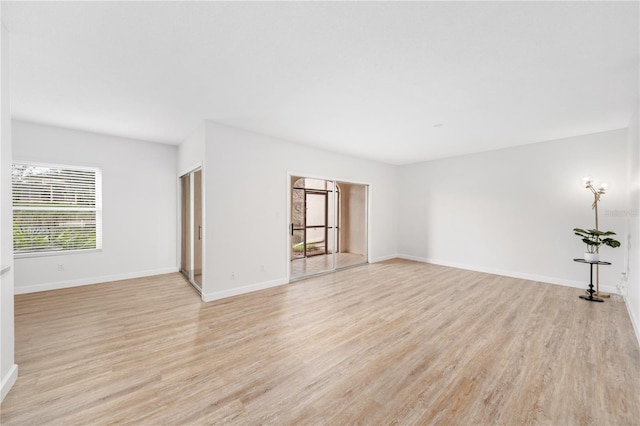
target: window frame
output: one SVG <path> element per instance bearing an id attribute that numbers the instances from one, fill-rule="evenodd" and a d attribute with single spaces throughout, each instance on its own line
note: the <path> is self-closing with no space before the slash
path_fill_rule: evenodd
<path id="1" fill-rule="evenodd" d="M 103 247 L 103 240 L 102 177 L 102 170 L 98 167 L 48 163 L 35 161 L 13 159 L 11 163 L 13 169 L 14 164 L 30 167 L 44 167 L 52 169 L 78 171 L 90 171 L 94 173 L 95 186 L 94 191 L 95 196 L 94 201 L 95 206 L 91 207 L 69 207 L 62 209 L 58 208 L 48 209 L 44 206 L 40 207 L 23 207 L 14 205 L 12 196 L 12 217 L 15 211 L 46 211 L 50 212 L 57 211 L 95 212 L 95 234 L 96 243 L 94 248 L 58 250 L 16 252 L 15 243 L 12 246 L 13 254 L 15 259 L 25 258 L 70 255 L 101 252 Z M 11 183 L 12 194 L 14 189 L 13 176 Z M 12 228 L 12 238 L 14 236 Z"/>

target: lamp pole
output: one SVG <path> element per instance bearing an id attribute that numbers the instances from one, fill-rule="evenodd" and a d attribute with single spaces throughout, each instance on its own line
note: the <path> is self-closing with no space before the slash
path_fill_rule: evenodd
<path id="1" fill-rule="evenodd" d="M 598 203 L 600 200 L 601 195 L 605 194 L 607 188 L 607 184 L 602 183 L 594 187 L 593 183 L 593 179 L 590 177 L 585 177 L 583 180 L 586 188 L 592 192 L 594 196 L 594 200 L 592 204 L 592 208 L 595 213 L 595 229 L 599 231 L 598 218 Z M 596 264 L 596 291 L 595 296 L 608 298 L 611 294 L 603 293 L 599 293 L 599 265 Z M 599 247 L 596 248 L 596 253 L 599 253 Z"/>

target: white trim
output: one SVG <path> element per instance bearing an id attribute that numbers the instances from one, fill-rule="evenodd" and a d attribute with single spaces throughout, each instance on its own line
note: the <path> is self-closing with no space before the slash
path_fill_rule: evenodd
<path id="1" fill-rule="evenodd" d="M 628 313 L 639 344 L 640 344 L 640 323 L 639 323 L 637 318 L 635 318 L 630 306 L 628 299 L 629 298 L 625 295 L 623 299 L 627 308 Z"/>
<path id="2" fill-rule="evenodd" d="M 270 288 L 288 284 L 290 280 L 284 279 L 278 279 L 270 281 L 252 284 L 240 287 L 215 292 L 206 294 L 202 292 L 202 300 L 205 302 L 209 302 L 239 295 L 253 292 Z"/>
<path id="3" fill-rule="evenodd" d="M 67 164 L 51 163 L 36 161 L 25 159 L 13 158 L 11 163 L 26 164 L 38 167 L 55 168 L 63 168 L 76 169 L 86 171 L 101 171 L 101 169 L 98 165 L 92 166 L 73 164 L 65 163 Z M 25 122 L 23 123 L 35 124 L 39 123 Z M 71 130 L 66 128 L 65 128 L 65 130 Z"/>
<path id="4" fill-rule="evenodd" d="M 178 179 L 180 179 L 180 178 L 190 174 L 190 173 L 194 172 L 199 169 L 203 169 L 203 162 L 202 162 L 197 163 L 197 164 L 187 168 L 186 171 L 178 173 Z"/>
<path id="5" fill-rule="evenodd" d="M 381 262 L 398 258 L 403 258 L 401 255 L 397 254 L 390 254 L 392 255 L 388 255 L 369 259 L 369 263 L 374 263 Z"/>
<path id="6" fill-rule="evenodd" d="M 13 364 L 9 371 L 2 379 L 0 386 L 0 402 L 2 402 L 11 389 L 15 383 L 17 379 L 18 375 L 18 365 Z"/>
<path id="7" fill-rule="evenodd" d="M 345 179 L 341 178 L 331 177 L 327 175 L 319 175 L 311 173 L 296 172 L 286 171 L 289 177 L 293 176 L 301 178 L 305 178 L 319 180 L 332 181 L 345 183 L 349 184 L 366 185 L 370 187 L 371 183 L 366 181 L 359 181 L 351 179 Z"/>
<path id="8" fill-rule="evenodd" d="M 291 225 L 292 224 L 291 220 L 292 212 L 291 214 L 292 204 L 292 177 L 297 175 L 294 175 L 287 171 L 286 179 L 287 178 L 286 186 L 287 190 L 286 197 L 286 205 L 285 216 L 286 231 L 283 233 L 286 237 L 284 246 L 286 250 L 286 255 L 285 253 L 284 259 L 286 262 L 286 276 L 289 281 L 291 278 Z"/>
<path id="9" fill-rule="evenodd" d="M 410 260 L 427 263 L 480 272 L 532 281 L 566 286 L 570 287 L 586 289 L 588 283 L 581 281 L 570 280 L 554 277 L 523 273 L 492 268 L 483 267 L 475 265 L 460 264 L 455 262 L 441 261 L 440 260 L 400 254 L 398 257 L 402 259 Z M 609 293 L 617 294 L 616 286 L 600 286 L 600 291 Z"/>
<path id="10" fill-rule="evenodd" d="M 45 251 L 39 252 L 35 251 L 22 253 L 14 253 L 14 259 L 41 257 L 53 256 L 70 255 L 84 254 L 100 252 L 104 251 L 102 248 L 92 248 L 90 249 L 62 250 L 52 251 Z"/>
<path id="11" fill-rule="evenodd" d="M 371 226 L 370 221 L 371 203 L 370 199 L 372 199 L 370 195 L 372 186 L 370 184 L 365 186 L 365 225 L 366 251 L 367 249 L 366 260 L 369 264 L 371 257 L 371 231 L 370 233 Z"/>
<path id="12" fill-rule="evenodd" d="M 14 294 L 22 294 L 61 289 L 66 288 L 88 285 L 100 284 L 103 283 L 128 279 L 140 278 L 178 272 L 178 266 L 175 267 L 165 268 L 154 270 L 134 272 L 114 275 L 96 277 L 73 280 L 48 283 L 25 286 L 14 286 Z"/>

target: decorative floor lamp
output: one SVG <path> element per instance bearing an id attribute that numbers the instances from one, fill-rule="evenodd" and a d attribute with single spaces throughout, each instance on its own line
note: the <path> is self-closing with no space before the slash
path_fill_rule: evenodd
<path id="1" fill-rule="evenodd" d="M 595 229 L 599 231 L 598 224 L 598 203 L 600 200 L 601 195 L 605 194 L 606 190 L 608 186 L 606 183 L 601 183 L 594 186 L 594 182 L 592 177 L 588 176 L 582 179 L 586 189 L 587 188 L 592 192 L 594 196 L 594 200 L 592 204 L 592 208 L 595 213 Z M 594 296 L 606 298 L 610 297 L 610 294 L 604 293 L 599 293 L 599 265 L 596 264 L 596 278 L 595 282 L 596 286 L 596 291 L 594 294 Z M 596 253 L 599 253 L 599 247 L 596 248 Z"/>

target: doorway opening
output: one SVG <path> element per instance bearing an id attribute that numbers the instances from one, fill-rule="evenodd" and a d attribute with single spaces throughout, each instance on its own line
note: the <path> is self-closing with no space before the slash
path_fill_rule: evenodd
<path id="1" fill-rule="evenodd" d="M 291 176 L 290 243 L 290 279 L 297 279 L 346 267 L 367 263 L 367 206 L 368 186 L 359 184 L 295 176 Z"/>
<path id="2" fill-rule="evenodd" d="M 203 207 L 202 202 L 202 170 L 198 169 L 184 175 L 180 177 L 181 197 L 181 258 L 180 271 L 198 292 L 202 293 L 202 242 L 203 238 L 202 219 L 203 218 L 202 211 Z"/>

